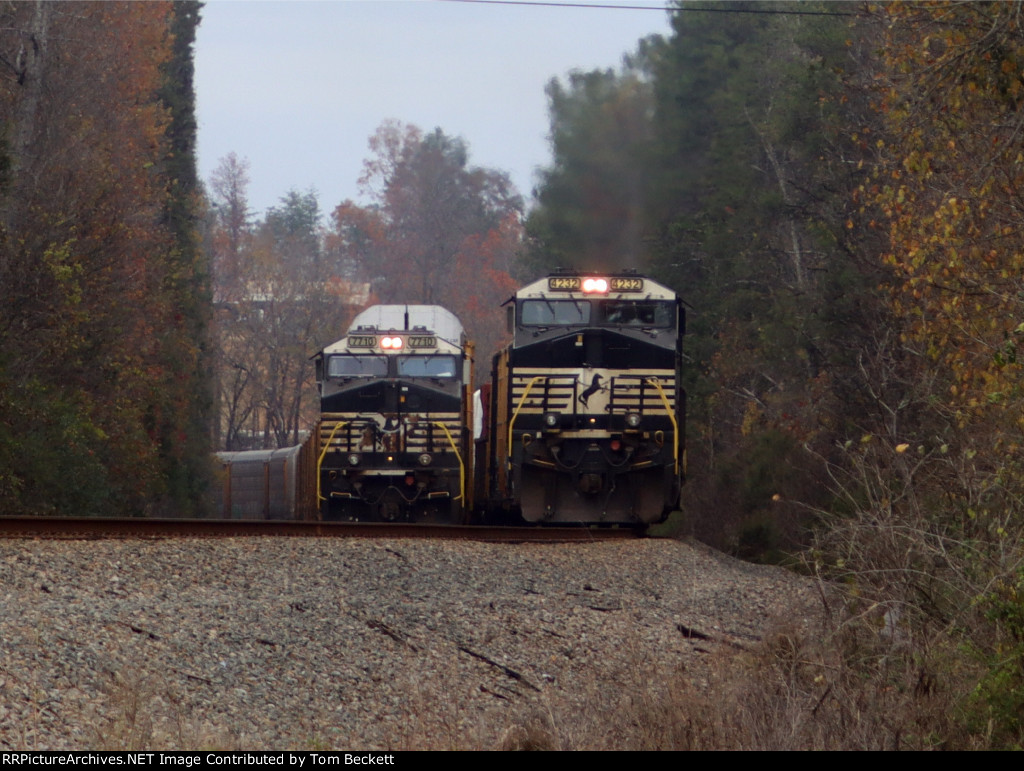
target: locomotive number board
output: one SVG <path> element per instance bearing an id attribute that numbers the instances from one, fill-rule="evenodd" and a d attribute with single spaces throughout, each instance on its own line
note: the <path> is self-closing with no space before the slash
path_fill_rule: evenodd
<path id="1" fill-rule="evenodd" d="M 436 336 L 430 335 L 410 335 L 407 339 L 407 344 L 410 349 L 436 348 L 437 344 L 437 340 Z M 348 344 L 350 348 L 375 348 L 378 344 L 378 338 L 374 335 L 350 335 L 348 338 Z"/>
<path id="2" fill-rule="evenodd" d="M 644 288 L 644 279 L 628 277 L 613 277 L 608 279 L 608 291 L 613 292 L 642 292 Z M 583 277 L 574 276 L 572 277 L 549 277 L 548 282 L 549 291 L 571 292 L 583 290 Z"/>

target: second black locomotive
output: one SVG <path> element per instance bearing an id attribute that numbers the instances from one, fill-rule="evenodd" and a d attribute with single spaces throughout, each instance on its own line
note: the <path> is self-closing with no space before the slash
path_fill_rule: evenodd
<path id="1" fill-rule="evenodd" d="M 468 411 L 472 355 L 461 324 L 455 316 L 440 306 L 412 305 L 376 305 L 356 316 L 346 337 L 322 350 L 315 358 L 321 406 L 317 468 L 318 496 L 322 518 L 334 520 L 459 522 L 471 506 L 467 496 L 470 487 Z"/>
<path id="2" fill-rule="evenodd" d="M 512 342 L 494 356 L 490 388 L 480 493 L 488 502 L 490 516 L 505 514 L 536 523 L 609 523 L 643 525 L 661 521 L 678 505 L 684 465 L 682 437 L 685 395 L 679 382 L 684 314 L 679 297 L 669 288 L 635 273 L 590 274 L 561 272 L 523 286 L 507 303 Z"/>

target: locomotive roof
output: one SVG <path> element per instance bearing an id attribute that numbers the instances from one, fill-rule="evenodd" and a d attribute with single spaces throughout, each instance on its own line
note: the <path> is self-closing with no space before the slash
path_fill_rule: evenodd
<path id="1" fill-rule="evenodd" d="M 460 346 L 464 343 L 464 330 L 462 324 L 455 315 L 443 307 L 435 305 L 412 305 L 397 304 L 393 305 L 374 305 L 357 314 L 350 325 L 349 333 L 356 332 L 360 327 L 382 331 L 412 330 L 416 327 L 420 327 L 455 345 Z"/>

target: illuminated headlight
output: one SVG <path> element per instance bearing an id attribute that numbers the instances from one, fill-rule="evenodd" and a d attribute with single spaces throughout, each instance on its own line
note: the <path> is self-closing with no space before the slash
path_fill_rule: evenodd
<path id="1" fill-rule="evenodd" d="M 357 466 L 360 461 L 360 455 L 356 453 L 352 453 L 348 455 L 347 459 L 350 466 Z"/>
<path id="2" fill-rule="evenodd" d="M 382 337 L 380 340 L 380 346 L 382 349 L 393 350 L 400 350 L 403 346 L 403 338 L 395 336 L 397 337 Z"/>
<path id="3" fill-rule="evenodd" d="M 642 419 L 641 415 L 639 413 L 631 412 L 626 414 L 625 421 L 627 427 L 634 430 L 640 426 Z"/>
<path id="4" fill-rule="evenodd" d="M 549 412 L 544 414 L 543 419 L 544 423 L 547 428 L 555 428 L 559 427 L 561 420 L 561 415 L 558 413 Z"/>
<path id="5" fill-rule="evenodd" d="M 587 278 L 583 280 L 582 289 L 584 293 L 608 293 L 608 281 L 603 278 Z"/>
<path id="6" fill-rule="evenodd" d="M 432 461 L 432 456 L 428 453 L 423 453 L 418 457 L 418 461 L 421 466 L 429 466 Z"/>

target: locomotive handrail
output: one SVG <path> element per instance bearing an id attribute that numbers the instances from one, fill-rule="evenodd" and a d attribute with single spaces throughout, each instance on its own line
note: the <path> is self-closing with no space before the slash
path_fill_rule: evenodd
<path id="1" fill-rule="evenodd" d="M 445 424 L 439 421 L 434 421 L 434 425 L 440 426 L 446 435 L 459 463 L 460 469 L 460 484 L 459 495 L 456 500 L 463 500 L 465 493 L 465 469 L 463 460 L 456 444 Z"/>
<path id="2" fill-rule="evenodd" d="M 330 447 L 336 432 L 342 427 L 352 421 L 342 421 L 337 423 L 331 432 L 317 460 L 316 476 L 317 478 L 317 495 L 318 501 L 323 502 L 327 500 L 322 496 L 321 487 L 321 474 L 322 462 L 325 457 L 327 452 Z"/>
<path id="3" fill-rule="evenodd" d="M 673 427 L 673 450 L 674 472 L 677 476 L 679 472 L 678 444 L 679 446 L 679 432 L 677 420 L 675 414 L 670 405 L 666 394 L 659 381 L 655 378 L 647 378 L 646 382 L 651 383 L 656 389 L 664 405 Z"/>
<path id="4" fill-rule="evenodd" d="M 509 422 L 508 429 L 508 452 L 507 457 L 509 466 L 511 466 L 513 443 L 513 427 L 516 419 L 531 389 L 538 380 L 548 378 L 544 375 L 539 375 L 534 377 L 529 381 Z"/>

